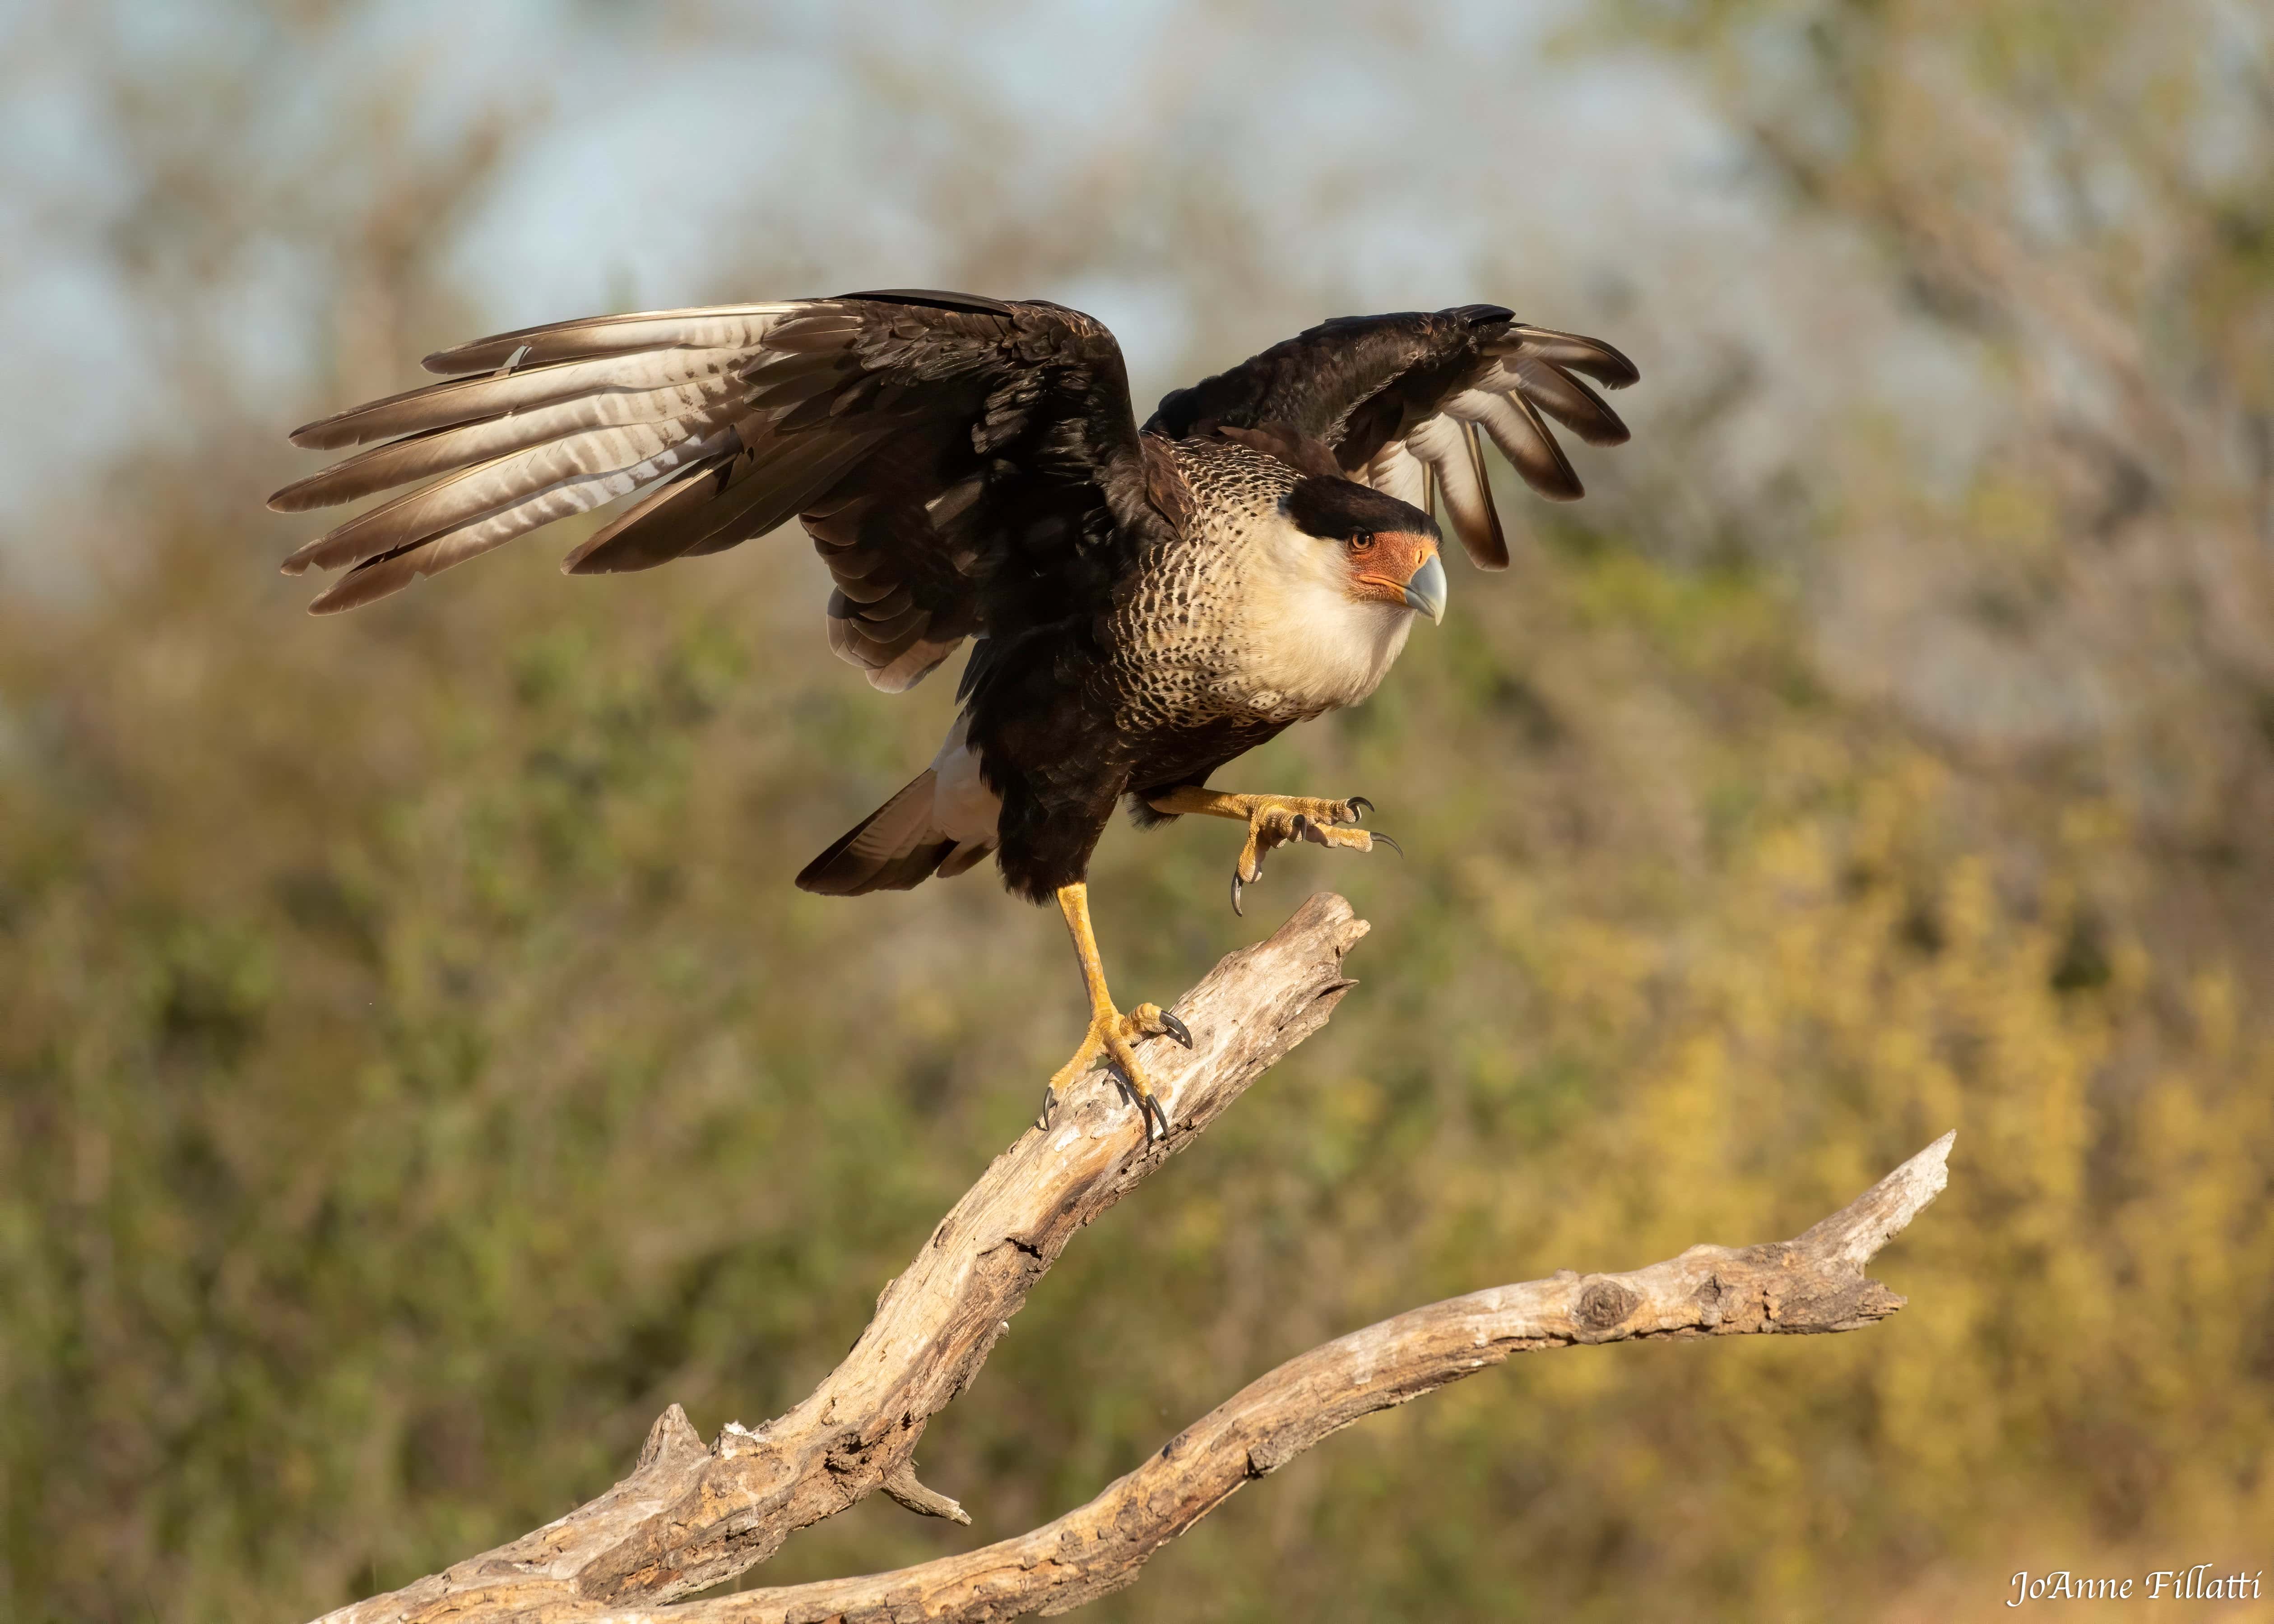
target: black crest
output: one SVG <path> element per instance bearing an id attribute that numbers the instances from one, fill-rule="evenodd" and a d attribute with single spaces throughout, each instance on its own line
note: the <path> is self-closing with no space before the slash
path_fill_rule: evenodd
<path id="1" fill-rule="evenodd" d="M 1324 539 L 1346 540 L 1361 533 L 1417 533 L 1441 540 L 1438 526 L 1432 517 L 1405 502 L 1345 478 L 1312 475 L 1300 480 L 1283 500 L 1282 510 L 1304 533 Z"/>

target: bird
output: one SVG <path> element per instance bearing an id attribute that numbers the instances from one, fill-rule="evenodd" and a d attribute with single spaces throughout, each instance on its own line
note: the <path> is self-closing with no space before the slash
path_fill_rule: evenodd
<path id="1" fill-rule="evenodd" d="M 803 891 L 846 897 L 962 874 L 991 854 L 1010 892 L 1061 911 L 1090 1008 L 1084 1039 L 1044 1088 L 1042 1125 L 1069 1085 L 1103 1059 L 1152 1145 L 1171 1127 L 1135 1046 L 1158 1037 L 1193 1047 L 1183 1020 L 1153 1003 L 1115 1004 L 1088 914 L 1088 867 L 1118 803 L 1143 828 L 1193 815 L 1246 824 L 1230 887 L 1235 911 L 1272 850 L 1295 841 L 1361 853 L 1393 841 L 1364 827 L 1370 800 L 1211 789 L 1216 771 L 1293 725 L 1366 700 L 1383 680 L 1419 617 L 1442 622 L 1449 596 L 1438 510 L 1476 567 L 1500 571 L 1510 560 L 1481 448 L 1487 438 L 1539 496 L 1570 501 L 1584 490 L 1547 418 L 1599 447 L 1623 444 L 1630 432 L 1597 391 L 1637 382 L 1635 365 L 1604 341 L 1532 325 L 1495 304 L 1329 320 L 1163 399 L 1141 426 L 1118 342 L 1101 321 L 1058 304 L 918 289 L 600 316 L 519 329 L 440 350 L 423 364 L 448 380 L 352 408 L 292 432 L 302 448 L 366 447 L 275 493 L 272 509 L 305 512 L 411 486 L 298 547 L 281 568 L 344 570 L 308 606 L 318 614 L 363 606 L 557 520 L 633 498 L 565 556 L 564 574 L 629 572 L 725 550 L 799 520 L 830 571 L 828 645 L 885 694 L 912 688 L 969 640 L 953 725 L 928 768 L 809 863 L 794 881 Z"/>

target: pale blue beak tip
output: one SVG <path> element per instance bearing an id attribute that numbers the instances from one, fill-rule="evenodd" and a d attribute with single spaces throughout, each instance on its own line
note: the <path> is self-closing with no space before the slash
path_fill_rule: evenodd
<path id="1" fill-rule="evenodd" d="M 1410 579 L 1404 590 L 1404 601 L 1414 610 L 1427 616 L 1435 623 L 1442 623 L 1448 597 L 1448 581 L 1440 556 L 1433 555 Z"/>

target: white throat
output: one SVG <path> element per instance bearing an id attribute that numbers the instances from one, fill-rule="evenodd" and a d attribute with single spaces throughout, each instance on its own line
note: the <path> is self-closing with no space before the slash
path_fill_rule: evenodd
<path id="1" fill-rule="evenodd" d="M 1240 583 L 1241 666 L 1251 709 L 1276 717 L 1309 716 L 1362 701 L 1377 688 L 1404 644 L 1416 614 L 1405 605 L 1353 599 L 1349 594 L 1347 568 L 1337 545 L 1306 535 L 1283 516 L 1274 514 L 1256 528 Z"/>

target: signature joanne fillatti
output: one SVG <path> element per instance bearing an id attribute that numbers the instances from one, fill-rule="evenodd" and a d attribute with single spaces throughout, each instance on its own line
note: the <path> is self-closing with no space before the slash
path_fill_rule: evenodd
<path id="1" fill-rule="evenodd" d="M 2025 1570 L 2016 1571 L 2009 1582 L 2014 1592 L 2004 1605 L 2015 1608 L 2028 1602 L 2052 1599 L 2165 1599 L 2235 1600 L 2260 1598 L 2263 1572 L 2216 1575 L 2206 1562 L 2184 1570 L 2155 1570 L 2138 1577 L 2084 1576 L 2069 1570 L 2056 1570 L 2033 1575 Z"/>

